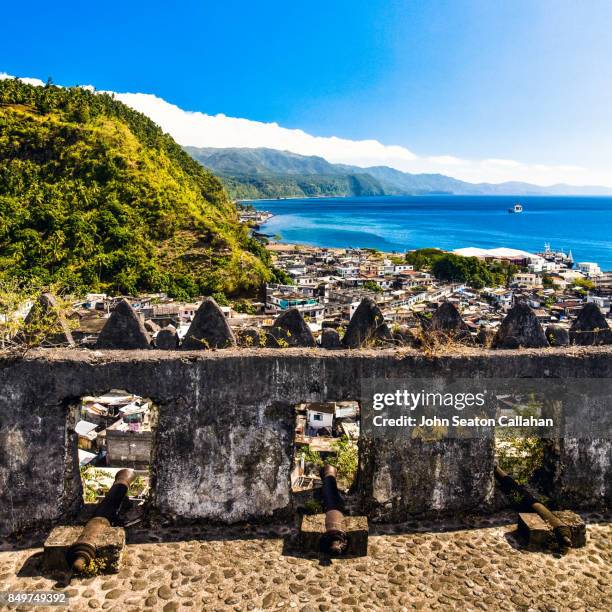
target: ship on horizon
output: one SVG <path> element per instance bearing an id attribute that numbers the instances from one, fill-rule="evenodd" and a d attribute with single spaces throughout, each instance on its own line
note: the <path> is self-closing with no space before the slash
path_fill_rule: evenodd
<path id="1" fill-rule="evenodd" d="M 522 213 L 523 211 L 523 207 L 520 203 L 516 203 L 513 207 L 508 209 L 508 212 L 511 213 Z"/>

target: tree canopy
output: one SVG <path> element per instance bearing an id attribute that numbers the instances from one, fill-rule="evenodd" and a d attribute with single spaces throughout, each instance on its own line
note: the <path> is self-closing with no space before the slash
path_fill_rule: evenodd
<path id="1" fill-rule="evenodd" d="M 271 276 L 269 255 L 260 244 L 248 236 L 247 229 L 239 224 L 235 206 L 229 199 L 220 181 L 183 151 L 177 143 L 149 119 L 106 94 L 92 92 L 82 88 L 35 87 L 16 80 L 0 80 L 0 278 L 19 278 L 44 284 L 57 283 L 70 289 L 127 293 L 164 291 L 177 298 L 220 292 L 233 296 L 252 293 Z"/>
<path id="2" fill-rule="evenodd" d="M 439 280 L 466 284 L 477 289 L 489 286 L 507 285 L 518 267 L 506 262 L 496 262 L 488 263 L 476 257 L 466 257 L 431 248 L 427 248 L 408 252 L 405 259 L 419 270 L 428 270 Z"/>

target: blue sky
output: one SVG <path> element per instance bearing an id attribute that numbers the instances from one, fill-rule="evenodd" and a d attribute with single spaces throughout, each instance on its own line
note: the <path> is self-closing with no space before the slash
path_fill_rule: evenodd
<path id="1" fill-rule="evenodd" d="M 437 170 L 471 179 L 533 178 L 540 183 L 566 176 L 573 182 L 612 182 L 612 2 L 605 0 L 517 0 L 381 1 L 371 0 L 224 2 L 138 0 L 94 2 L 61 1 L 13 3 L 3 6 L 0 27 L 0 72 L 23 77 L 52 78 L 61 85 L 92 84 L 98 89 L 152 94 L 185 110 L 224 115 L 300 129 L 312 135 L 355 140 L 369 139 L 405 148 L 419 160 L 391 163 L 408 170 Z M 377 160 L 375 152 L 361 164 Z M 171 122 L 162 126 L 172 132 Z"/>

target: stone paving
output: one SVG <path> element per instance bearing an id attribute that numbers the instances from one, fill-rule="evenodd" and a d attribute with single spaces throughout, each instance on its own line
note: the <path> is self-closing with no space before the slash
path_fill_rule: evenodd
<path id="1" fill-rule="evenodd" d="M 524 549 L 514 533 L 516 516 L 507 512 L 488 517 L 463 517 L 452 522 L 419 522 L 388 526 L 371 526 L 369 554 L 366 558 L 328 560 L 315 554 L 304 556 L 295 548 L 295 529 L 286 525 L 260 525 L 225 528 L 173 527 L 128 530 L 127 554 L 123 568 L 117 575 L 73 579 L 66 585 L 40 573 L 40 539 L 3 544 L 0 550 L 0 590 L 64 590 L 70 597 L 70 610 L 119 610 L 123 612 L 146 610 L 269 610 L 292 609 L 306 612 L 346 610 L 478 610 L 612 610 L 612 550 L 610 515 L 595 514 L 583 515 L 588 524 L 588 545 L 562 557 L 550 552 L 535 552 Z M 17 610 L 58 610 L 21 605 Z"/>

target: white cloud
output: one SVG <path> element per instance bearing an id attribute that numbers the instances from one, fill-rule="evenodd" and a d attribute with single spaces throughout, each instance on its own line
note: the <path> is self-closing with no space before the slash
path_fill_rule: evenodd
<path id="1" fill-rule="evenodd" d="M 46 84 L 41 80 L 36 78 L 22 77 L 18 79 L 26 84 L 37 86 L 43 86 Z M 14 77 L 4 72 L 0 72 L 0 80 L 12 79 Z"/>
<path id="2" fill-rule="evenodd" d="M 114 93 L 117 99 L 148 116 L 181 144 L 202 147 L 265 147 L 293 152 L 304 155 L 318 155 L 333 163 L 344 163 L 364 167 L 376 165 L 386 165 L 403 171 L 415 173 L 438 173 L 475 183 L 484 182 L 498 183 L 508 181 L 523 181 L 541 185 L 564 183 L 575 185 L 595 185 L 612 186 L 612 172 L 571 165 L 530 164 L 510 159 L 463 159 L 452 155 L 420 156 L 402 145 L 385 145 L 374 139 L 355 141 L 334 136 L 324 137 L 311 135 L 302 130 L 285 128 L 275 123 L 266 123 L 219 114 L 214 116 L 199 112 L 186 111 L 152 94 L 134 93 Z M 35 85 L 45 85 L 38 79 L 20 79 Z M 12 78 L 4 73 L 0 73 L 0 78 Z"/>
<path id="3" fill-rule="evenodd" d="M 117 99 L 147 115 L 169 133 L 182 145 L 205 147 L 265 147 L 296 152 L 305 155 L 319 155 L 331 162 L 354 164 L 362 166 L 395 163 L 407 163 L 417 158 L 410 150 L 399 146 L 386 146 L 375 140 L 354 141 L 335 137 L 315 137 L 301 130 L 284 128 L 275 123 L 266 123 L 230 117 L 221 114 L 213 116 L 198 112 L 188 112 L 153 95 L 147 94 L 120 93 L 114 95 Z"/>
<path id="4" fill-rule="evenodd" d="M 575 185 L 599 185 L 612 186 L 612 173 L 577 166 L 561 165 L 528 164 L 513 160 L 492 158 L 479 160 L 462 159 L 451 155 L 429 156 L 419 156 L 404 146 L 383 144 L 375 140 L 354 141 L 333 136 L 327 137 L 314 136 L 301 130 L 284 128 L 275 123 L 266 123 L 218 115 L 213 116 L 198 112 L 185 111 L 151 94 L 122 93 L 115 94 L 116 98 L 148 116 L 176 139 L 180 144 L 203 147 L 267 147 L 307 155 L 318 155 L 333 163 L 343 163 L 361 166 L 385 165 L 408 172 L 419 173 L 440 173 L 471 182 L 488 182 L 523 181 L 541 185 L 564 183 Z"/>

